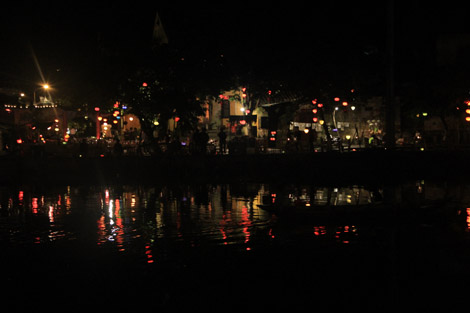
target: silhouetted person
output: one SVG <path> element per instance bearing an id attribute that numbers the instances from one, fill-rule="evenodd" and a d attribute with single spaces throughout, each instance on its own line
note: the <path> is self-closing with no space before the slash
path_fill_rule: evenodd
<path id="1" fill-rule="evenodd" d="M 121 144 L 119 139 L 117 139 L 115 145 L 114 143 L 113 152 L 115 156 L 121 156 L 123 153 L 123 149 L 122 144 Z"/>
<path id="2" fill-rule="evenodd" d="M 198 153 L 199 153 L 200 149 L 199 147 L 200 143 L 200 140 L 201 134 L 199 130 L 200 129 L 196 129 L 193 134 L 192 136 L 191 143 L 191 151 L 193 154 Z"/>
<path id="3" fill-rule="evenodd" d="M 220 153 L 224 154 L 226 151 L 226 134 L 222 128 L 221 128 L 218 134 L 219 139 L 219 143 Z"/>
<path id="4" fill-rule="evenodd" d="M 202 132 L 200 134 L 200 152 L 205 155 L 207 147 L 208 140 L 209 142 L 209 137 L 207 133 L 205 128 L 202 128 Z"/>

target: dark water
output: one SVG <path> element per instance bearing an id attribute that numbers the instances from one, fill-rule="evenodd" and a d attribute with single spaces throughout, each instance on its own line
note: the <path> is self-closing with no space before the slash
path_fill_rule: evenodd
<path id="1" fill-rule="evenodd" d="M 281 308 L 288 311 L 342 310 L 350 312 L 447 311 L 465 307 L 470 275 L 470 183 L 452 182 L 410 181 L 390 186 L 334 186 L 244 183 L 223 185 L 197 184 L 126 186 L 29 186 L 1 187 L 0 192 L 0 231 L 2 287 L 0 304 L 4 312 L 31 311 L 41 308 L 51 311 L 86 310 L 118 312 L 173 311 L 276 311 Z"/>

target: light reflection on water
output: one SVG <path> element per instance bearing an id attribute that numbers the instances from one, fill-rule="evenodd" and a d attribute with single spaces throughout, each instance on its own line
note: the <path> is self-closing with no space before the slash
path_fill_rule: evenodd
<path id="1" fill-rule="evenodd" d="M 96 187 L 68 186 L 43 189 L 24 186 L 14 190 L 5 188 L 1 190 L 1 226 L 2 240 L 14 245 L 33 243 L 38 244 L 55 241 L 75 240 L 79 237 L 92 238 L 96 245 L 112 245 L 120 251 L 124 251 L 133 245 L 146 241 L 148 245 L 162 239 L 176 241 L 188 242 L 192 245 L 205 244 L 219 245 L 244 244 L 248 250 L 255 231 L 257 236 L 263 233 L 264 238 L 273 238 L 278 217 L 260 207 L 268 205 L 295 206 L 302 206 L 312 210 L 326 206 L 350 206 L 379 203 L 384 199 L 384 188 L 369 188 L 361 186 L 328 187 L 285 185 L 249 184 L 244 186 L 234 185 L 161 186 L 104 186 Z M 441 186 L 430 184 L 426 187 L 424 181 L 417 181 L 393 190 L 397 201 L 411 203 L 424 203 L 428 200 L 434 201 L 451 196 L 454 200 L 465 202 L 465 187 L 446 189 Z M 331 234 L 338 242 L 349 243 L 360 235 L 360 226 L 351 223 L 332 225 L 315 224 L 313 220 L 305 232 L 313 238 L 320 238 Z M 469 215 L 468 209 L 462 209 L 461 214 Z M 297 231 L 303 230 L 302 225 L 297 225 Z"/>
<path id="2" fill-rule="evenodd" d="M 286 296 L 308 303 L 315 300 L 311 294 L 329 295 L 328 289 L 359 300 L 365 295 L 369 304 L 371 291 L 377 298 L 375 305 L 383 311 L 381 305 L 389 302 L 389 288 L 403 290 L 404 298 L 414 287 L 408 283 L 419 284 L 427 300 L 434 279 L 429 274 L 452 277 L 456 263 L 463 269 L 470 264 L 441 252 L 470 235 L 470 184 L 415 181 L 395 186 L 327 186 L 284 184 L 244 184 L 121 186 L 28 186 L 0 188 L 0 245 L 11 254 L 24 251 L 3 266 L 12 268 L 6 281 L 13 282 L 22 273 L 11 295 L 20 295 L 24 285 L 23 280 L 34 282 L 45 280 L 65 269 L 69 272 L 64 280 L 79 294 L 89 287 L 88 278 L 92 276 L 97 288 L 88 294 L 101 299 L 103 283 L 109 280 L 122 282 L 121 275 L 133 283 L 119 285 L 135 295 L 145 294 L 160 295 L 160 300 L 172 309 L 188 297 L 193 301 L 204 301 L 203 295 L 215 293 L 222 304 L 225 295 L 247 289 L 254 293 L 264 289 L 264 295 Z M 356 217 L 353 209 L 358 207 L 379 208 L 385 202 L 401 208 L 399 220 L 390 220 L 391 214 L 373 215 L 371 220 Z M 271 212 L 270 207 L 301 209 L 310 214 L 291 217 Z M 326 217 L 321 214 L 335 208 L 346 209 L 346 216 Z M 135 283 L 140 284 L 145 278 L 160 289 L 135 289 Z M 336 286 L 335 282 L 346 280 L 354 284 L 353 291 L 345 284 Z M 410 275 L 408 267 L 423 268 L 416 274 Z M 45 267 L 50 271 L 42 276 L 35 271 Z M 291 289 L 292 284 L 302 284 L 302 289 Z M 267 289 L 264 281 L 274 286 L 276 290 Z M 149 268 L 162 270 L 151 275 Z M 260 300 L 259 305 L 264 308 L 267 302 Z M 399 287 L 392 281 L 404 281 Z M 116 255 L 125 256 L 117 262 Z M 239 299 L 251 300 L 238 294 Z M 29 266 L 33 272 L 24 272 Z"/>

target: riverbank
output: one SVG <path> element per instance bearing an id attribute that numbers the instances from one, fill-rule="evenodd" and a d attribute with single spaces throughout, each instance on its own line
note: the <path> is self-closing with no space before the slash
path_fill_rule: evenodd
<path id="1" fill-rule="evenodd" d="M 235 181 L 272 181 L 297 180 L 323 184 L 328 182 L 341 183 L 364 181 L 384 182 L 407 179 L 452 179 L 465 178 L 470 172 L 470 168 L 467 164 L 470 156 L 470 151 L 392 151 L 378 150 L 343 153 L 336 152 L 304 154 L 257 154 L 235 155 L 166 155 L 147 157 L 130 156 L 118 157 L 77 158 L 65 157 L 24 158 L 3 156 L 0 160 L 1 184 L 42 183 L 99 183 L 132 182 L 151 183 L 161 181 L 210 181 L 214 182 Z"/>

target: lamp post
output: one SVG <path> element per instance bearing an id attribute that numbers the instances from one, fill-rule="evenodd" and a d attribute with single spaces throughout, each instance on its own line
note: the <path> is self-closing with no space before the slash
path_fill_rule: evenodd
<path id="1" fill-rule="evenodd" d="M 37 105 L 36 104 L 36 91 L 40 90 L 41 89 L 45 89 L 45 90 L 49 89 L 49 85 L 47 84 L 45 84 L 40 87 L 34 90 L 33 95 L 33 106 Z"/>

